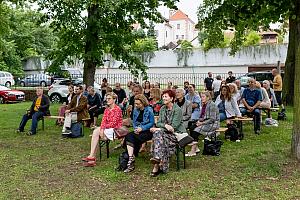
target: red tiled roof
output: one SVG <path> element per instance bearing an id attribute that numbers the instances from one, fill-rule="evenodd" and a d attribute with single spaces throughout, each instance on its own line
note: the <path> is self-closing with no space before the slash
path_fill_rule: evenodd
<path id="1" fill-rule="evenodd" d="M 178 20 L 187 19 L 193 21 L 187 16 L 189 15 L 187 15 L 180 10 L 177 10 L 170 18 L 169 20 L 174 20 L 174 21 Z"/>

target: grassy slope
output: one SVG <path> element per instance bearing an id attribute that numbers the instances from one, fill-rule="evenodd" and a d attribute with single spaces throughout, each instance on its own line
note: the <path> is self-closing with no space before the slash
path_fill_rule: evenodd
<path id="1" fill-rule="evenodd" d="M 114 171 L 118 161 L 118 155 L 123 150 L 112 151 L 112 157 L 108 159 L 104 158 L 95 168 L 83 168 L 79 159 L 89 153 L 90 136 L 87 128 L 85 138 L 61 140 L 60 135 L 61 128 L 54 125 L 54 120 L 46 120 L 46 131 L 39 130 L 37 135 L 32 137 L 18 134 L 14 132 L 19 123 L 24 110 L 29 107 L 29 103 L 20 104 L 0 105 L 0 199 L 104 199 L 246 199 L 300 199 L 300 176 L 299 165 L 289 158 L 291 134 L 291 110 L 289 109 L 288 122 L 280 122 L 280 127 L 263 127 L 262 134 L 258 136 L 253 134 L 252 125 L 245 126 L 245 140 L 239 143 L 225 141 L 219 157 L 209 157 L 200 155 L 194 158 L 187 158 L 187 169 L 177 172 L 174 157 L 172 160 L 170 173 L 156 178 L 149 178 L 150 167 L 149 157 L 147 153 L 140 155 L 136 162 L 136 170 L 128 175 Z M 51 110 L 53 114 L 57 112 L 58 105 L 52 105 Z M 202 143 L 199 148 L 204 148 Z"/>

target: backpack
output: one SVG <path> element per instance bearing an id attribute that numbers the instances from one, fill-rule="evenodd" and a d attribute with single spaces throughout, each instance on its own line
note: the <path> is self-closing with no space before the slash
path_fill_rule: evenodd
<path id="1" fill-rule="evenodd" d="M 243 135 L 241 134 L 239 134 L 238 130 L 235 124 L 229 124 L 227 125 L 228 129 L 225 132 L 225 139 L 230 139 L 230 141 L 236 142 L 234 141 L 239 140 L 243 138 Z"/>
<path id="2" fill-rule="evenodd" d="M 286 120 L 287 118 L 285 112 L 286 111 L 282 111 L 278 113 L 277 121 L 278 120 Z"/>
<path id="3" fill-rule="evenodd" d="M 123 170 L 127 169 L 127 165 L 129 158 L 128 152 L 126 151 L 122 153 L 121 153 L 119 157 L 119 165 L 116 170 L 119 171 L 125 171 Z"/>
<path id="4" fill-rule="evenodd" d="M 206 155 L 219 156 L 220 154 L 221 147 L 223 143 L 222 141 L 218 140 L 217 141 L 215 137 L 215 140 L 212 140 L 204 139 L 204 146 L 203 150 L 202 155 Z"/>

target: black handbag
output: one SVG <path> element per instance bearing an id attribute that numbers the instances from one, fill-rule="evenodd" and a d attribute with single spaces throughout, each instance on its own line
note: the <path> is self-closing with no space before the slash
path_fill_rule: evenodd
<path id="1" fill-rule="evenodd" d="M 221 147 L 223 144 L 223 142 L 219 140 L 216 139 L 216 134 L 214 138 L 215 139 L 210 140 L 208 139 L 204 139 L 204 148 L 202 154 L 205 155 L 219 156 L 220 154 Z"/>

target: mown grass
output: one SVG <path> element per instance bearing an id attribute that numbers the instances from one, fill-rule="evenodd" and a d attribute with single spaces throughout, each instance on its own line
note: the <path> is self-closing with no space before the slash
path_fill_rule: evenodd
<path id="1" fill-rule="evenodd" d="M 154 178 L 150 178 L 149 173 L 151 169 L 148 153 L 141 154 L 136 161 L 136 170 L 128 175 L 114 170 L 118 162 L 118 156 L 123 150 L 111 151 L 111 158 L 101 160 L 95 168 L 86 168 L 82 167 L 80 159 L 89 153 L 90 139 L 89 135 L 90 131 L 85 129 L 85 138 L 61 140 L 60 136 L 61 128 L 55 126 L 54 120 L 46 120 L 46 126 L 45 131 L 39 130 L 37 135 L 31 137 L 15 133 L 23 113 L 29 107 L 30 103 L 0 105 L 0 188 L 0 199 L 300 199 L 300 177 L 299 164 L 290 158 L 291 123 L 292 119 L 291 109 L 288 109 L 288 121 L 280 122 L 280 127 L 263 127 L 261 135 L 255 135 L 250 124 L 245 126 L 245 139 L 239 143 L 224 141 L 221 151 L 221 157 L 199 156 L 187 159 L 187 169 L 176 171 L 175 158 L 172 159 L 170 173 Z M 58 104 L 50 106 L 53 114 L 57 114 Z M 202 143 L 199 148 L 204 148 Z M 29 129 L 30 124 L 25 128 Z"/>

